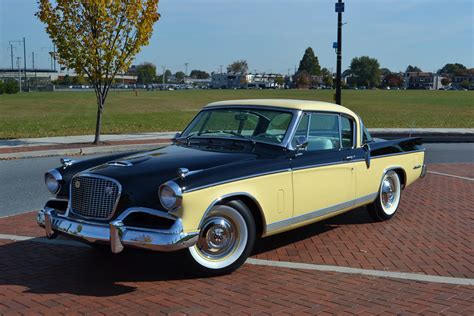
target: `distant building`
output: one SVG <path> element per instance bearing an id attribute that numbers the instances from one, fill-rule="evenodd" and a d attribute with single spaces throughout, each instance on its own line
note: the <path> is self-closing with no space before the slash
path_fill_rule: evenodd
<path id="1" fill-rule="evenodd" d="M 406 89 L 416 89 L 433 90 L 437 90 L 443 87 L 441 82 L 444 77 L 438 75 L 430 72 L 406 72 L 404 75 L 404 83 Z"/>
<path id="2" fill-rule="evenodd" d="M 468 82 L 469 84 L 469 89 L 474 89 L 474 73 L 468 73 L 470 74 L 454 76 L 450 78 L 451 80 L 451 86 L 452 86 L 458 89 L 463 88 L 462 84 L 465 82 Z"/>
<path id="3" fill-rule="evenodd" d="M 279 83 L 278 78 L 283 78 L 283 83 L 291 80 L 280 74 L 246 74 L 218 73 L 216 74 L 212 74 L 211 79 L 211 87 L 215 89 L 236 89 L 240 88 L 249 89 L 269 89 L 282 88 L 284 84 Z"/>

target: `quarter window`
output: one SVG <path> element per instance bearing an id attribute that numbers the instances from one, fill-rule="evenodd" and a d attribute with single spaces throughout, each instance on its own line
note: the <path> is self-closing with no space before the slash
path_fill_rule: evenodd
<path id="1" fill-rule="evenodd" d="M 352 148 L 354 145 L 354 125 L 352 120 L 347 117 L 343 116 L 341 116 L 341 130 L 342 144 L 342 148 L 345 149 Z"/>

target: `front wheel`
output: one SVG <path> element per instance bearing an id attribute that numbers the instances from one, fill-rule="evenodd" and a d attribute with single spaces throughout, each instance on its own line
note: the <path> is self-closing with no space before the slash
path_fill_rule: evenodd
<path id="1" fill-rule="evenodd" d="M 369 215 L 376 221 L 384 221 L 392 218 L 398 209 L 401 197 L 401 184 L 400 179 L 398 175 L 395 171 L 391 170 L 386 172 L 383 178 L 380 186 L 379 193 L 377 199 L 373 203 L 368 205 L 367 208 Z"/>
<path id="2" fill-rule="evenodd" d="M 218 275 L 230 273 L 240 267 L 251 253 L 255 242 L 256 234 L 255 220 L 246 205 L 239 201 L 232 201 L 226 204 L 218 205 L 214 206 L 204 220 L 200 232 L 198 239 L 196 244 L 188 249 L 191 259 L 194 263 L 194 272 L 200 275 Z"/>

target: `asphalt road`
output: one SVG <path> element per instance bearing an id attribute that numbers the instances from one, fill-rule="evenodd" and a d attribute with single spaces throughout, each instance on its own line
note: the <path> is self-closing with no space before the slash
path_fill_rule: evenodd
<path id="1" fill-rule="evenodd" d="M 42 207 L 47 199 L 51 197 L 45 187 L 43 178 L 44 172 L 59 165 L 59 157 L 49 157 L 45 158 L 37 158 L 14 160 L 0 160 L 0 217 L 36 210 Z M 466 144 L 425 144 L 427 150 L 426 159 L 426 163 L 461 163 L 465 162 L 474 163 L 474 143 Z M 94 156 L 84 156 L 79 159 L 83 159 Z"/>

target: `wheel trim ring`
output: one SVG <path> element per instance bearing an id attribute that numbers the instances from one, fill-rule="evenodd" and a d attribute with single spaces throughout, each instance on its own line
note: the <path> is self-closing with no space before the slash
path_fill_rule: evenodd
<path id="1" fill-rule="evenodd" d="M 393 215 L 397 209 L 400 199 L 400 183 L 398 177 L 393 173 L 387 173 L 384 177 L 381 184 L 380 195 L 380 203 L 385 214 L 389 215 Z M 398 181 L 395 180 L 395 177 L 397 177 Z"/>
<path id="2" fill-rule="evenodd" d="M 199 248 L 198 244 L 195 245 L 189 248 L 190 253 L 195 261 L 206 268 L 213 269 L 221 269 L 231 265 L 239 258 L 244 251 L 248 240 L 248 230 L 246 222 L 240 213 L 233 208 L 225 205 L 218 205 L 209 213 L 208 217 L 223 216 L 222 212 L 225 213 L 226 217 L 233 219 L 239 229 L 239 234 L 240 238 L 238 238 L 236 244 L 231 251 L 224 257 L 216 259 L 210 259 L 203 255 Z"/>

